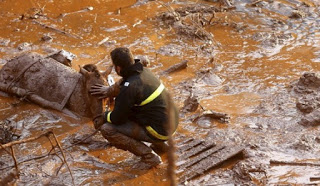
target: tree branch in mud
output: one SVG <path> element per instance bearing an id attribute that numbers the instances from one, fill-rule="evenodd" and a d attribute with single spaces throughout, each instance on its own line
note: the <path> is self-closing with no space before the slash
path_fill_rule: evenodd
<path id="1" fill-rule="evenodd" d="M 297 162 L 285 161 L 271 160 L 269 161 L 270 165 L 285 165 L 300 166 L 320 166 L 320 164 L 318 163 L 301 162 Z"/>
<path id="2" fill-rule="evenodd" d="M 310 182 L 316 181 L 319 181 L 320 179 L 320 177 L 311 177 L 309 178 Z"/>
<path id="3" fill-rule="evenodd" d="M 61 19 L 67 16 L 68 15 L 79 13 L 83 13 L 86 12 L 94 10 L 92 9 L 94 8 L 90 6 L 88 7 L 87 7 L 84 9 L 72 12 L 66 13 L 61 13 L 58 17 L 58 19 Z"/>
<path id="4" fill-rule="evenodd" d="M 255 1 L 249 5 L 252 6 L 254 7 L 258 5 L 257 4 L 263 1 L 264 0 L 257 0 Z"/>
<path id="5" fill-rule="evenodd" d="M 186 68 L 187 66 L 188 60 L 185 60 L 181 61 L 181 62 L 171 66 L 167 69 L 161 72 L 160 75 L 170 74 L 170 73 L 178 71 Z"/>
<path id="6" fill-rule="evenodd" d="M 53 131 L 48 131 L 48 132 L 38 135 L 40 136 L 34 137 L 33 137 L 17 141 L 15 141 L 2 145 L 0 143 L 1 149 L 4 149 L 8 154 L 12 156 L 13 159 L 15 164 L 15 168 L 18 176 L 19 178 L 19 169 L 17 160 L 14 153 L 13 146 L 16 145 L 31 142 L 35 141 L 43 137 L 46 137 L 50 142 L 52 146 L 52 148 L 47 156 L 51 154 L 49 153 L 56 148 L 54 147 L 58 147 L 59 150 L 62 155 L 63 159 L 58 156 L 61 160 L 64 163 L 61 165 L 66 164 L 67 168 L 70 173 L 72 180 L 73 185 L 75 185 L 74 180 L 74 178 L 70 168 L 66 160 L 66 158 L 63 150 L 56 136 Z M 50 134 L 54 138 L 56 145 L 53 144 L 50 138 Z M 9 148 L 11 149 L 11 153 L 5 149 L 5 148 Z M 57 154 L 56 152 L 55 154 Z M 60 168 L 59 169 L 60 171 Z"/>
<path id="7" fill-rule="evenodd" d="M 180 14 L 177 13 L 171 6 L 164 3 L 160 1 L 157 1 L 155 2 L 160 4 L 166 8 L 167 8 L 168 11 L 171 12 L 175 19 L 175 21 L 179 21 L 180 19 Z"/>
<path id="8" fill-rule="evenodd" d="M 74 34 L 69 33 L 65 31 L 49 25 L 45 24 L 35 20 L 32 21 L 37 24 L 38 24 L 43 27 L 46 28 L 50 29 L 61 34 L 63 34 L 70 37 L 78 39 L 82 39 L 82 37 Z"/>

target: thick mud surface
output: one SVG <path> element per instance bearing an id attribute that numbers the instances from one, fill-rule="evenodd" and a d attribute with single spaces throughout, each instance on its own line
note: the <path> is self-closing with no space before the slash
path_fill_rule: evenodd
<path id="1" fill-rule="evenodd" d="M 177 145 L 187 139 L 206 140 L 208 144 L 233 144 L 234 148 L 245 147 L 244 157 L 234 157 L 225 162 L 181 183 L 186 185 L 227 184 L 256 184 L 261 185 L 294 184 L 298 185 L 319 183 L 320 173 L 319 161 L 320 151 L 320 112 L 319 77 L 317 73 L 320 69 L 320 3 L 316 0 L 250 0 L 218 1 L 190 0 L 163 1 L 133 0 L 120 1 L 112 0 L 77 1 L 57 0 L 43 1 L 1 0 L 0 5 L 0 68 L 10 59 L 23 53 L 32 51 L 47 54 L 63 49 L 77 55 L 70 66 L 79 71 L 78 65 L 93 63 L 102 71 L 111 63 L 109 54 L 112 49 L 121 46 L 129 47 L 135 55 L 148 56 L 150 62 L 149 66 L 160 78 L 172 94 L 177 105 L 180 109 L 180 124 L 176 134 Z M 98 134 L 80 144 L 72 145 L 76 140 L 94 132 L 91 120 L 87 118 L 74 118 L 56 111 L 45 109 L 31 103 L 0 93 L 0 139 L 3 144 L 13 140 L 20 140 L 38 136 L 52 129 L 65 151 L 65 155 L 76 185 L 170 185 L 166 175 L 167 155 L 162 156 L 163 162 L 159 167 L 148 171 L 140 171 L 132 169 L 133 165 L 139 162 L 139 158 L 129 153 L 112 147 Z M 37 185 L 41 184 L 72 185 L 72 178 L 61 155 L 50 155 L 40 159 L 35 158 L 49 153 L 54 142 L 44 137 L 36 141 L 13 146 L 19 166 L 20 177 L 17 181 L 9 172 L 15 172 L 13 158 L 2 150 L 0 160 L 0 170 L 2 178 L 20 185 Z M 162 74 L 171 66 L 188 59 L 187 67 L 178 71 Z M 178 145 L 177 156 L 181 155 Z"/>

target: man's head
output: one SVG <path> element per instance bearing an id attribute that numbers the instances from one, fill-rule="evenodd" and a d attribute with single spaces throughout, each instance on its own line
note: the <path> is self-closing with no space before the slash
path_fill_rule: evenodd
<path id="1" fill-rule="evenodd" d="M 132 54 L 129 49 L 124 47 L 119 47 L 121 48 L 117 48 L 112 51 L 111 52 L 111 58 L 116 70 L 116 71 L 119 75 L 121 74 L 121 70 L 126 68 L 134 64 L 134 59 Z"/>

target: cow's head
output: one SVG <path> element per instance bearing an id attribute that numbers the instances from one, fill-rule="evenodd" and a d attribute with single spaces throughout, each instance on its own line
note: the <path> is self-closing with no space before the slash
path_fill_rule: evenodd
<path id="1" fill-rule="evenodd" d="M 105 84 L 104 77 L 102 76 L 106 73 L 100 73 L 97 68 L 96 65 L 92 64 L 88 64 L 80 68 L 80 72 L 83 76 L 84 86 L 84 96 L 87 107 L 88 106 L 86 115 L 89 117 L 94 117 L 97 115 L 102 113 L 103 109 L 103 107 L 102 100 L 95 96 L 93 96 L 89 93 L 90 87 L 96 84 Z"/>

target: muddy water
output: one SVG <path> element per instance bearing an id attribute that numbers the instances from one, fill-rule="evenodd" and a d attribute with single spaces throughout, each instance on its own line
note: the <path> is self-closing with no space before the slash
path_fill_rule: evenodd
<path id="1" fill-rule="evenodd" d="M 269 160 L 318 162 L 320 148 L 317 127 L 309 128 L 300 127 L 297 123 L 301 114 L 295 109 L 295 98 L 288 96 L 287 88 L 292 81 L 296 80 L 306 71 L 316 72 L 320 70 L 320 32 L 319 3 L 315 0 L 283 0 L 254 2 L 247 0 L 234 0 L 235 10 L 217 12 L 210 25 L 203 28 L 212 35 L 212 40 L 204 40 L 188 35 L 178 34 L 173 25 L 168 26 L 155 16 L 163 12 L 167 12 L 173 8 L 203 4 L 220 7 L 219 3 L 213 1 L 142 1 L 128 0 L 119 2 L 114 0 L 76 1 L 57 0 L 43 1 L 2 0 L 0 4 L 0 14 L 3 19 L 0 23 L 0 67 L 9 59 L 24 52 L 34 51 L 46 54 L 62 48 L 77 55 L 71 67 L 78 69 L 78 65 L 90 63 L 97 64 L 100 70 L 104 70 L 106 64 L 110 64 L 110 51 L 116 47 L 123 46 L 129 47 L 135 55 L 147 55 L 151 62 L 150 67 L 156 74 L 185 59 L 189 60 L 187 69 L 160 78 L 172 93 L 178 106 L 182 108 L 185 100 L 191 93 L 197 97 L 203 109 L 227 113 L 232 117 L 229 124 L 223 124 L 212 120 L 193 123 L 190 118 L 202 111 L 200 108 L 194 113 L 181 113 L 181 123 L 177 132 L 187 136 L 212 137 L 218 141 L 230 141 L 248 145 L 248 158 L 241 162 L 247 169 L 261 167 L 266 172 L 267 178 L 255 172 L 242 176 L 235 176 L 235 172 L 245 173 L 245 167 L 236 165 L 212 171 L 188 183 L 196 184 L 254 183 L 259 184 L 304 184 L 311 183 L 309 178 L 320 176 L 319 167 L 297 166 L 270 166 Z M 86 144 L 77 145 L 68 149 L 67 158 L 77 185 L 117 184 L 136 185 L 169 185 L 165 172 L 166 164 L 149 171 L 137 172 L 130 168 L 140 160 L 131 154 L 109 146 L 98 134 Z M 9 122 L 21 139 L 37 135 L 50 129 L 54 131 L 65 148 L 71 144 L 72 139 L 89 133 L 93 131 L 90 119 L 70 117 L 55 111 L 42 109 L 33 104 L 1 96 L 0 101 L 0 119 Z M 62 161 L 54 155 L 44 160 L 21 165 L 20 185 L 41 183 L 62 184 L 71 185 L 71 178 L 65 166 L 57 173 Z M 17 157 L 19 161 L 47 152 L 52 147 L 46 138 L 33 143 L 16 146 Z M 12 164 L 10 158 L 2 152 L 1 165 L 7 166 Z M 51 41 L 40 40 L 45 35 L 50 35 Z M 295 14 L 295 10 L 299 10 L 300 14 Z"/>

